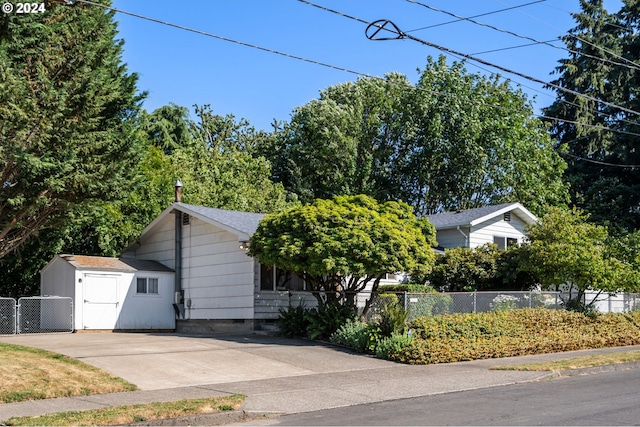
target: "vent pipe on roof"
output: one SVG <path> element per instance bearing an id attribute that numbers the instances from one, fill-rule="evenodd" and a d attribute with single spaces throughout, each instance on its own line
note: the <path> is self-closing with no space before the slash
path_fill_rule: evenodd
<path id="1" fill-rule="evenodd" d="M 177 180 L 175 184 L 174 183 L 175 191 L 175 202 L 179 202 L 178 203 L 182 202 L 182 184 L 180 180 Z"/>

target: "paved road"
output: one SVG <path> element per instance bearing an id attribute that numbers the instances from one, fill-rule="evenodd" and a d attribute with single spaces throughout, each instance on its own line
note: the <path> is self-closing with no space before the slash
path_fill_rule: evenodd
<path id="1" fill-rule="evenodd" d="M 640 425 L 640 368 L 631 370 L 602 372 L 593 374 L 562 378 L 430 396 L 398 400 L 297 414 L 261 421 L 260 425 L 336 426 L 365 425 L 377 426 L 414 425 L 532 425 L 554 426 L 599 425 L 605 426 Z"/>

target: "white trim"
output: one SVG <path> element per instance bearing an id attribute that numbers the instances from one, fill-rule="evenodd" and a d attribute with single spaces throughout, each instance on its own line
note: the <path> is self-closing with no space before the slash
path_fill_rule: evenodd
<path id="1" fill-rule="evenodd" d="M 513 212 L 525 222 L 525 223 L 530 224 L 537 222 L 537 217 L 534 215 L 522 205 L 519 203 L 513 203 L 499 210 L 492 213 L 476 219 L 471 221 L 469 225 L 474 226 L 482 223 L 498 216 L 502 215 L 507 212 Z"/>

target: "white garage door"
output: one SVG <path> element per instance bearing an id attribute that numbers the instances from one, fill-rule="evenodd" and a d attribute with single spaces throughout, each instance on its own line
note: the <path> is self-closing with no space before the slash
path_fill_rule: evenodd
<path id="1" fill-rule="evenodd" d="M 84 329 L 116 329 L 118 316 L 118 275 L 85 274 L 83 281 L 83 292 L 84 296 L 83 311 L 83 323 Z"/>

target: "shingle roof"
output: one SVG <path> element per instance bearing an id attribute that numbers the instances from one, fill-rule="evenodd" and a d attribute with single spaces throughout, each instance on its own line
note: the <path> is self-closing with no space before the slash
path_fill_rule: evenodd
<path id="1" fill-rule="evenodd" d="M 515 211 L 525 222 L 530 223 L 536 220 L 534 216 L 519 203 L 507 203 L 496 205 L 454 212 L 446 212 L 426 216 L 436 229 L 452 228 L 458 226 L 465 226 L 472 225 L 508 211 Z"/>
<path id="2" fill-rule="evenodd" d="M 106 257 L 64 254 L 60 254 L 59 257 L 65 260 L 78 269 L 89 269 L 113 271 L 147 271 L 172 272 L 173 270 L 156 261 Z"/>
<path id="3" fill-rule="evenodd" d="M 259 213 L 253 213 L 213 208 L 187 204 L 181 203 L 174 203 L 174 206 L 178 206 L 188 213 L 224 225 L 234 230 L 239 231 L 248 235 L 252 235 L 257 229 L 259 222 L 264 218 L 265 214 Z"/>

